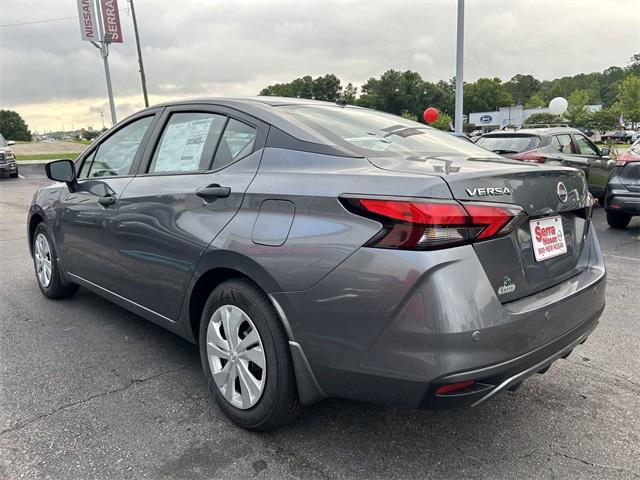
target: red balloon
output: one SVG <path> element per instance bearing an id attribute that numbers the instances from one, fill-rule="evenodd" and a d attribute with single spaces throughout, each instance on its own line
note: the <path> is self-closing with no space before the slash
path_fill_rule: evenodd
<path id="1" fill-rule="evenodd" d="M 424 111 L 423 116 L 424 120 L 428 123 L 433 123 L 437 121 L 439 117 L 439 113 L 437 109 L 433 107 L 429 107 Z"/>

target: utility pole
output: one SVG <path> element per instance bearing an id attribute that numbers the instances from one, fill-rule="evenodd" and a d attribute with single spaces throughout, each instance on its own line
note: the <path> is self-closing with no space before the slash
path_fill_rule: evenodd
<path id="1" fill-rule="evenodd" d="M 458 0 L 457 13 L 457 30 L 456 53 L 456 74 L 455 97 L 455 132 L 461 133 L 463 130 L 463 62 L 464 40 L 464 0 Z"/>
<path id="2" fill-rule="evenodd" d="M 108 51 L 110 40 L 110 35 L 105 35 L 102 20 L 102 14 L 100 1 L 98 1 L 96 11 L 100 42 L 91 42 L 95 47 L 99 49 L 103 60 L 106 79 L 107 88 L 110 107 L 112 123 L 112 126 L 116 124 L 117 120 L 113 94 L 110 74 L 108 60 Z"/>
<path id="3" fill-rule="evenodd" d="M 142 87 L 144 99 L 145 107 L 149 107 L 148 95 L 147 91 L 146 80 L 140 42 L 137 21 L 134 4 L 134 0 L 129 0 L 129 2 L 131 9 L 133 23 L 138 56 L 139 70 L 141 78 Z"/>

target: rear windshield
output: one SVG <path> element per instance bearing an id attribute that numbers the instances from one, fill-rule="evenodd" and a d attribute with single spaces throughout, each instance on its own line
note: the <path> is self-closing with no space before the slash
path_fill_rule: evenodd
<path id="1" fill-rule="evenodd" d="M 494 158 L 491 153 L 465 140 L 427 126 L 393 115 L 371 110 L 359 108 L 310 105 L 286 105 L 278 107 L 282 112 L 305 124 L 321 135 L 338 145 L 365 156 L 425 155 L 432 156 L 444 155 L 463 156 L 470 158 Z"/>
<path id="2" fill-rule="evenodd" d="M 503 154 L 518 153 L 534 149 L 538 147 L 540 140 L 538 136 L 512 135 L 501 135 L 499 136 L 487 136 L 479 138 L 476 143 L 481 146 L 496 153 Z"/>

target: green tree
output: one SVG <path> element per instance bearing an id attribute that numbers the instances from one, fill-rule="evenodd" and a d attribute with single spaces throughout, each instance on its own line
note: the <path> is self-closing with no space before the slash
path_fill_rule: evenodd
<path id="1" fill-rule="evenodd" d="M 0 110 L 0 133 L 6 140 L 31 141 L 31 133 L 21 116 L 16 112 L 12 110 Z"/>
<path id="2" fill-rule="evenodd" d="M 560 117 L 551 113 L 545 112 L 536 113 L 531 115 L 524 121 L 524 125 L 539 124 L 555 124 L 560 123 Z"/>
<path id="3" fill-rule="evenodd" d="M 564 117 L 571 126 L 584 126 L 590 115 L 587 105 L 589 101 L 590 95 L 589 91 L 585 90 L 575 90 L 569 97 L 567 110 L 564 114 Z"/>
<path id="4" fill-rule="evenodd" d="M 452 117 L 449 115 L 445 113 L 441 113 L 437 121 L 429 125 L 440 130 L 447 131 L 449 130 L 449 125 L 452 121 Z"/>
<path id="5" fill-rule="evenodd" d="M 531 96 L 524 106 L 529 109 L 534 108 L 543 108 L 547 106 L 547 103 L 538 95 L 536 94 Z"/>
<path id="6" fill-rule="evenodd" d="M 633 122 L 636 122 L 640 121 L 640 77 L 633 75 L 629 75 L 620 84 L 618 92 L 616 106 L 624 116 L 625 120 Z"/>
<path id="7" fill-rule="evenodd" d="M 541 82 L 531 75 L 517 74 L 504 84 L 506 90 L 512 97 L 516 104 L 524 104 L 539 90 Z"/>
<path id="8" fill-rule="evenodd" d="M 348 104 L 352 105 L 356 104 L 357 98 L 357 94 L 358 88 L 354 86 L 350 81 L 344 88 L 342 92 L 342 97 L 345 99 Z"/>
<path id="9" fill-rule="evenodd" d="M 616 127 L 620 114 L 615 108 L 603 108 L 600 110 L 592 113 L 585 125 L 586 127 L 597 130 L 602 133 Z"/>
<path id="10" fill-rule="evenodd" d="M 340 80 L 333 74 L 327 74 L 314 79 L 308 75 L 294 80 L 288 83 L 270 85 L 262 90 L 258 95 L 271 96 L 278 96 L 313 99 L 327 101 L 336 101 L 341 95 L 342 90 Z"/>
<path id="11" fill-rule="evenodd" d="M 409 70 L 402 72 L 390 69 L 378 78 L 370 78 L 361 88 L 362 93 L 358 101 L 359 105 L 384 111 L 398 115 L 407 112 L 422 121 L 422 114 L 427 107 L 435 107 L 441 112 L 452 113 L 453 103 L 453 94 L 441 85 L 425 81 L 418 73 Z"/>
<path id="12" fill-rule="evenodd" d="M 465 113 L 473 112 L 492 111 L 499 107 L 508 106 L 513 104 L 513 99 L 504 86 L 499 78 L 479 78 L 476 82 L 465 85 L 464 94 L 464 109 Z"/>
<path id="13" fill-rule="evenodd" d="M 405 110 L 401 112 L 401 116 L 406 119 L 417 122 L 418 121 L 418 117 L 414 114 L 406 110 Z"/>
<path id="14" fill-rule="evenodd" d="M 327 74 L 317 78 L 312 81 L 312 99 L 318 100 L 334 102 L 341 97 L 342 88 L 340 80 L 333 74 Z"/>

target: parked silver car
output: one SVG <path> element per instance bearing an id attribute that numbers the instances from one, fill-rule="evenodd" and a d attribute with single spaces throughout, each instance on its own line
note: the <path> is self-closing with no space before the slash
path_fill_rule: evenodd
<path id="1" fill-rule="evenodd" d="M 237 424 L 253 430 L 271 430 L 294 418 L 302 406 L 331 396 L 411 407 L 444 408 L 479 405 L 568 354 L 594 330 L 604 307 L 605 267 L 590 219 L 592 207 L 583 174 L 574 168 L 531 164 L 510 160 L 438 130 L 385 113 L 343 105 L 294 99 L 260 97 L 243 99 L 215 99 L 170 103 L 146 109 L 122 121 L 89 147 L 75 162 L 60 161 L 47 164 L 47 175 L 60 183 L 39 190 L 28 213 L 29 242 L 39 287 L 48 298 L 64 298 L 83 286 L 199 345 L 204 373 L 220 408 Z"/>

